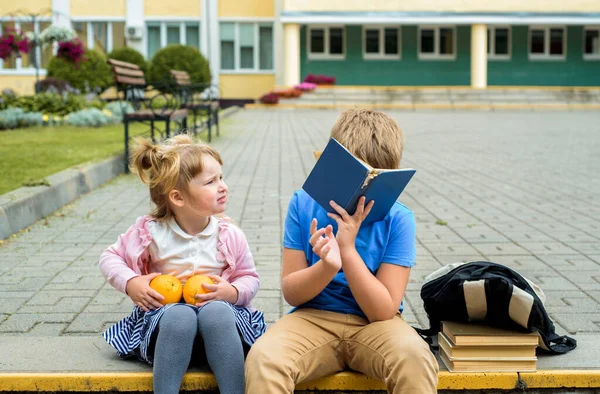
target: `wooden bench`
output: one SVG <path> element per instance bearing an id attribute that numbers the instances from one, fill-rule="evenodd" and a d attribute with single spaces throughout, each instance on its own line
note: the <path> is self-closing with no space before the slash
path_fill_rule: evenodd
<path id="1" fill-rule="evenodd" d="M 162 137 L 170 138 L 171 130 L 171 121 L 180 124 L 175 134 L 187 127 L 188 110 L 180 107 L 177 97 L 155 91 L 162 86 L 156 84 L 152 86 L 147 84 L 143 71 L 135 64 L 112 59 L 108 59 L 114 78 L 118 96 L 122 94 L 122 100 L 130 103 L 135 111 L 127 113 L 123 105 L 123 115 L 125 146 L 125 173 L 129 171 L 128 165 L 129 159 L 129 124 L 135 122 L 149 123 L 150 129 L 149 135 L 153 142 L 156 142 L 155 130 L 159 132 Z M 154 125 L 164 121 L 164 132 Z M 170 81 L 165 81 L 163 85 L 168 86 Z"/>
<path id="2" fill-rule="evenodd" d="M 216 134 L 219 135 L 219 102 L 213 95 L 213 87 L 209 84 L 193 84 L 189 75 L 186 71 L 170 70 L 173 82 L 181 103 L 181 108 L 189 110 L 193 116 L 193 130 L 196 134 L 197 126 L 197 119 L 199 115 L 206 114 L 206 125 L 208 133 L 208 141 L 210 142 L 212 138 L 212 129 L 213 123 L 216 127 Z M 204 94 L 209 97 L 200 97 Z"/>

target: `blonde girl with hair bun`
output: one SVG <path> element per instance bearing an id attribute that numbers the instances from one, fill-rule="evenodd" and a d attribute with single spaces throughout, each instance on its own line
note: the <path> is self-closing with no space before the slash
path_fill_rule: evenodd
<path id="1" fill-rule="evenodd" d="M 135 305 L 132 313 L 105 331 L 103 336 L 122 358 L 134 357 L 153 366 L 154 393 L 178 393 L 185 373 L 190 364 L 207 364 L 214 373 L 221 393 L 243 393 L 245 384 L 244 373 L 244 359 L 250 347 L 266 329 L 263 313 L 251 307 L 250 302 L 259 289 L 259 279 L 248 243 L 242 231 L 223 217 L 228 199 L 228 189 L 223 177 L 221 155 L 209 145 L 194 142 L 188 135 L 178 135 L 159 145 L 145 139 L 136 139 L 132 150 L 131 169 L 148 186 L 153 207 L 149 215 L 139 217 L 133 225 L 102 253 L 99 264 L 101 272 L 113 287 L 129 296 Z M 150 287 L 150 280 L 161 274 L 172 274 L 183 283 L 194 274 L 203 274 L 212 278 L 216 284 L 203 286 L 211 292 L 196 295 L 196 306 L 182 302 L 162 305 L 164 297 Z"/>

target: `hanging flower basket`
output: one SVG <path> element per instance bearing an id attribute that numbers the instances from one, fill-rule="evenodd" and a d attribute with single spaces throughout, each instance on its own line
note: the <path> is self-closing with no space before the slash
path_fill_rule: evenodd
<path id="1" fill-rule="evenodd" d="M 58 50 L 56 56 L 57 58 L 61 58 L 67 61 L 74 63 L 75 67 L 78 68 L 80 62 L 86 60 L 84 56 L 85 49 L 84 49 L 83 45 L 79 39 L 74 39 L 74 40 L 63 42 L 59 42 L 58 46 Z"/>
<path id="2" fill-rule="evenodd" d="M 50 25 L 41 32 L 37 38 L 39 44 L 43 46 L 55 42 L 67 42 L 72 41 L 78 37 L 75 31 L 69 27 L 62 26 L 56 25 Z"/>
<path id="3" fill-rule="evenodd" d="M 22 54 L 27 54 L 29 51 L 29 39 L 21 32 L 13 28 L 6 28 L 3 35 L 0 38 L 0 59 L 5 60 L 14 55 L 18 57 Z"/>

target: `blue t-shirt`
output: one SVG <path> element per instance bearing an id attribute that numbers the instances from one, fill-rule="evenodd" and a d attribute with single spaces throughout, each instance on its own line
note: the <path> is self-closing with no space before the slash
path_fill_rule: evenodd
<path id="1" fill-rule="evenodd" d="M 356 249 L 371 273 L 375 275 L 382 262 L 408 267 L 413 267 L 415 263 L 416 253 L 415 241 L 416 227 L 413 213 L 406 207 L 397 201 L 383 220 L 360 227 L 356 240 Z M 300 190 L 295 192 L 290 202 L 285 222 L 283 245 L 286 248 L 304 251 L 309 266 L 319 262 L 319 256 L 313 253 L 310 243 L 310 225 L 313 218 L 317 219 L 319 228 L 332 224 L 335 234 L 337 230 L 337 223 L 327 216 L 327 212 L 304 191 Z M 344 273 L 340 270 L 324 290 L 311 300 L 298 307 L 310 308 L 357 315 L 362 317 L 366 317 L 353 296 Z M 403 310 L 402 304 L 399 311 Z"/>

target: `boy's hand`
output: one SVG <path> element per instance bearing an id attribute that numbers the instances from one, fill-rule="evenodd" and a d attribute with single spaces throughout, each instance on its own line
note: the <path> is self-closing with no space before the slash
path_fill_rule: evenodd
<path id="1" fill-rule="evenodd" d="M 146 313 L 150 310 L 159 308 L 163 306 L 161 302 L 164 298 L 162 295 L 150 287 L 150 283 L 155 277 L 160 275 L 160 273 L 151 273 L 153 274 L 144 275 L 131 278 L 126 285 L 126 293 L 136 305 L 143 309 Z"/>
<path id="2" fill-rule="evenodd" d="M 313 247 L 313 252 L 321 258 L 322 262 L 336 271 L 336 272 L 340 270 L 341 266 L 341 257 L 338 243 L 333 233 L 333 228 L 330 224 L 325 228 L 317 229 L 317 220 L 313 218 L 310 229 L 310 233 L 311 237 L 309 242 Z"/>
<path id="3" fill-rule="evenodd" d="M 211 291 L 205 294 L 197 294 L 195 297 L 197 301 L 196 306 L 202 306 L 211 301 L 216 300 L 223 300 L 233 304 L 237 302 L 239 294 L 237 288 L 230 284 L 229 282 L 217 275 L 206 275 L 216 282 L 215 284 L 201 284 L 205 289 Z"/>
<path id="4" fill-rule="evenodd" d="M 368 215 L 373 207 L 374 201 L 371 201 L 365 206 L 366 197 L 362 196 L 359 200 L 356 211 L 353 215 L 349 215 L 346 210 L 333 201 L 330 201 L 330 204 L 338 214 L 328 213 L 328 216 L 336 221 L 338 225 L 338 230 L 336 238 L 340 248 L 355 247 L 355 240 L 361 224 Z"/>

